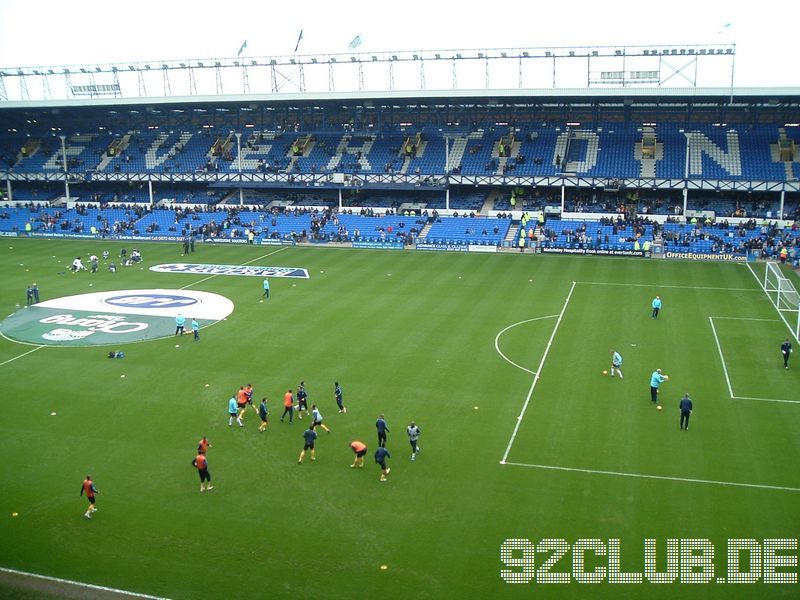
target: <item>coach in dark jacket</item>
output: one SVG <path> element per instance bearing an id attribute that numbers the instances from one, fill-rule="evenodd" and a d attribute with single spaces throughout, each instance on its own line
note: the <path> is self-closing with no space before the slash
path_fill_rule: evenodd
<path id="1" fill-rule="evenodd" d="M 693 407 L 692 402 L 687 392 L 681 400 L 679 407 L 681 412 L 680 423 L 680 428 L 683 429 L 688 430 L 689 420 Z"/>

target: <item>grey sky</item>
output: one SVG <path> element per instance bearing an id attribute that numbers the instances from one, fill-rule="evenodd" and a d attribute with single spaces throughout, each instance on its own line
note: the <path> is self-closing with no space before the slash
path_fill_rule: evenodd
<path id="1" fill-rule="evenodd" d="M 753 3 L 676 0 L 652 3 L 615 1 L 533 2 L 437 2 L 409 0 L 399 3 L 306 0 L 295 3 L 285 3 L 196 0 L 192 2 L 176 1 L 103 2 L 91 0 L 68 3 L 58 1 L 0 0 L 0 66 L 30 66 L 234 56 L 244 40 L 248 40 L 247 56 L 292 54 L 300 29 L 305 30 L 299 53 L 346 53 L 349 41 L 359 33 L 364 43 L 357 50 L 368 52 L 396 50 L 602 45 L 737 43 L 736 86 L 799 86 L 798 70 L 790 68 L 794 55 L 793 26 L 781 33 L 782 25 L 800 16 L 796 3 L 785 0 L 772 1 L 762 14 Z"/>

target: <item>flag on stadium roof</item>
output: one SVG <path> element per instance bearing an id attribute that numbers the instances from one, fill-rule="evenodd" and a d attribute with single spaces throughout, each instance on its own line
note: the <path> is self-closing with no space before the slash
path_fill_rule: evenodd
<path id="1" fill-rule="evenodd" d="M 360 34 L 357 34 L 351 41 L 348 45 L 348 50 L 353 50 L 362 44 L 362 39 Z"/>
<path id="2" fill-rule="evenodd" d="M 303 38 L 303 30 L 302 27 L 298 37 L 294 51 L 296 54 L 297 50 L 298 52 L 299 46 Z"/>
<path id="3" fill-rule="evenodd" d="M 242 55 L 242 54 L 247 47 L 247 40 L 245 40 L 242 44 L 237 53 L 237 57 Z"/>

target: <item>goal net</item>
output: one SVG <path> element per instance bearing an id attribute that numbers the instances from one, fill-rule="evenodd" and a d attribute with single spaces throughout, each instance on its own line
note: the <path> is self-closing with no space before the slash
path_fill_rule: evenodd
<path id="1" fill-rule="evenodd" d="M 795 339 L 799 341 L 800 331 L 800 295 L 792 281 L 783 274 L 777 264 L 770 262 L 765 262 L 765 269 L 762 284 L 770 300 L 794 335 Z"/>

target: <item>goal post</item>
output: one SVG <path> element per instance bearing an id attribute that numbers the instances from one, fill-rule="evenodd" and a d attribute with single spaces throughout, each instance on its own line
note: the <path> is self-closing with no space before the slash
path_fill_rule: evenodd
<path id="1" fill-rule="evenodd" d="M 795 338 L 800 344 L 800 295 L 792 281 L 784 275 L 777 264 L 768 261 L 764 263 L 764 276 L 762 282 L 762 286 L 774 307 L 778 310 L 781 317 L 792 332 Z"/>

